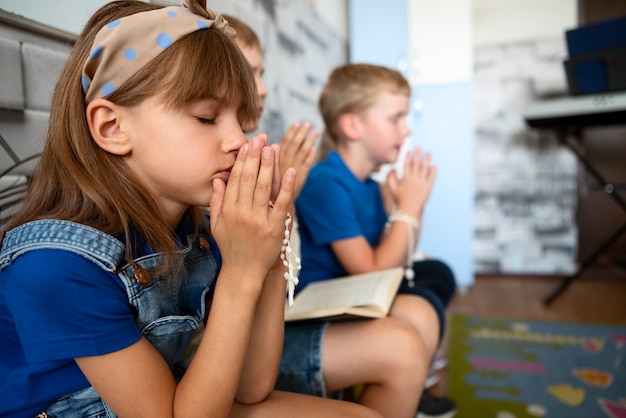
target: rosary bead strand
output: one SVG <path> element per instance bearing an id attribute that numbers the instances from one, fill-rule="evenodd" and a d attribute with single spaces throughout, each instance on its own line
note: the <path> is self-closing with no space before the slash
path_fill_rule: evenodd
<path id="1" fill-rule="evenodd" d="M 287 267 L 287 271 L 283 274 L 287 284 L 288 300 L 289 306 L 293 305 L 295 288 L 299 281 L 298 278 L 298 273 L 301 269 L 301 259 L 294 253 L 290 243 L 290 233 L 289 226 L 293 220 L 289 212 L 286 217 L 285 224 L 284 238 L 282 244 L 280 257 L 284 266 Z"/>

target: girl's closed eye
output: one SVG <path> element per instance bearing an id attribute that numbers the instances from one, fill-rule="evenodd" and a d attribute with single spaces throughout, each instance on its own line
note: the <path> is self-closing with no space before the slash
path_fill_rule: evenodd
<path id="1" fill-rule="evenodd" d="M 202 124 L 210 125 L 214 125 L 216 122 L 217 121 L 213 118 L 209 118 L 197 117 L 196 119 Z"/>
<path id="2" fill-rule="evenodd" d="M 199 100 L 189 104 L 188 108 L 185 109 L 188 115 L 196 119 L 200 123 L 204 125 L 214 125 L 218 123 L 221 115 L 223 114 L 223 108 L 219 99 L 207 99 L 205 100 Z"/>

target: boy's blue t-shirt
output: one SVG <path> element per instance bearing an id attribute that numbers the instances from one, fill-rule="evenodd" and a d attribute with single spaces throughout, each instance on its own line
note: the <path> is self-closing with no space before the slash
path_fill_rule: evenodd
<path id="1" fill-rule="evenodd" d="M 310 172 L 302 191 L 296 201 L 296 212 L 298 220 L 301 245 L 302 265 L 297 290 L 301 290 L 310 282 L 348 275 L 333 252 L 330 243 L 363 235 L 372 246 L 377 245 L 387 220 L 387 216 L 379 184 L 372 177 L 362 181 L 351 172 L 337 152 L 329 152 L 327 159 L 315 165 Z"/>

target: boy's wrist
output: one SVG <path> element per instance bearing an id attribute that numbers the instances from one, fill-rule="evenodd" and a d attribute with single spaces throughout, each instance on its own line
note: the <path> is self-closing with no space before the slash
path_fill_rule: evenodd
<path id="1" fill-rule="evenodd" d="M 405 223 L 413 229 L 418 230 L 420 226 L 420 222 L 419 218 L 411 215 L 399 209 L 393 209 L 391 213 L 388 218 L 388 223 L 391 223 L 399 221 Z"/>
<path id="2" fill-rule="evenodd" d="M 404 214 L 413 218 L 419 221 L 421 219 L 422 215 L 422 208 L 417 209 L 417 210 L 413 208 L 411 209 L 407 209 L 403 207 L 400 205 L 396 206 L 394 205 L 389 215 L 390 216 L 394 214 L 395 213 L 399 213 Z"/>

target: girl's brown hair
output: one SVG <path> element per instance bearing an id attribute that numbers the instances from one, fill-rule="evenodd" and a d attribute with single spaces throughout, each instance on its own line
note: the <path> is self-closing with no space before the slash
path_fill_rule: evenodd
<path id="1" fill-rule="evenodd" d="M 348 64 L 336 68 L 332 71 L 323 89 L 318 102 L 319 109 L 325 124 L 325 129 L 320 146 L 319 159 L 324 159 L 330 150 L 336 148 L 340 135 L 339 121 L 342 116 L 349 113 L 362 114 L 375 103 L 381 93 L 386 92 L 410 96 L 411 88 L 405 77 L 399 72 L 390 68 L 371 64 Z"/>
<path id="2" fill-rule="evenodd" d="M 152 196 L 127 167 L 122 157 L 105 152 L 93 141 L 86 121 L 84 97 L 81 82 L 81 71 L 97 33 L 105 24 L 125 16 L 162 7 L 138 1 L 123 1 L 111 2 L 99 9 L 86 24 L 61 74 L 53 96 L 49 124 L 42 156 L 19 211 L 4 225 L 7 230 L 30 221 L 40 219 L 63 219 L 91 226 L 113 236 L 125 235 L 127 242 L 126 258 L 130 260 L 135 244 L 133 238 L 137 233 L 154 250 L 168 254 L 163 269 L 179 267 L 181 261 L 174 255 L 177 245 L 174 233 L 162 217 Z M 193 101 L 214 96 L 224 97 L 229 106 L 236 106 L 242 123 L 255 119 L 256 87 L 250 67 L 232 39 L 219 30 L 213 28 L 193 32 L 180 39 L 149 63 L 107 99 L 121 106 L 133 106 L 150 97 L 157 97 L 172 108 L 179 108 Z M 198 231 L 205 227 L 198 207 L 190 210 Z"/>

